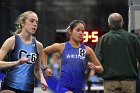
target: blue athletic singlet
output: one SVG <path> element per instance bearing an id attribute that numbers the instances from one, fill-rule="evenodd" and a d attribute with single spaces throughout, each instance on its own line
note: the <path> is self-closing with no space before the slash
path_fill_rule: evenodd
<path id="1" fill-rule="evenodd" d="M 7 72 L 5 77 L 2 83 L 3 84 L 10 87 L 21 90 L 26 91 L 32 92 L 34 87 L 34 65 L 36 61 L 37 56 L 38 56 L 36 47 L 36 43 L 35 38 L 32 38 L 32 43 L 31 43 L 28 45 L 27 45 L 23 43 L 18 35 L 16 35 L 15 38 L 15 46 L 13 50 L 9 53 L 8 57 L 9 61 L 17 61 L 19 58 L 24 57 L 28 57 L 29 59 L 29 61 L 28 62 L 21 65 L 15 66 L 8 69 L 8 72 Z"/>
<path id="2" fill-rule="evenodd" d="M 82 43 L 79 48 L 75 48 L 71 46 L 72 45 L 68 42 L 66 42 L 65 45 L 64 51 L 62 52 L 61 59 L 61 66 L 62 64 L 61 72 L 60 81 L 59 79 L 58 86 L 61 86 L 62 85 L 68 88 L 76 88 L 80 89 L 84 88 L 85 75 L 86 65 L 86 52 L 85 47 Z"/>

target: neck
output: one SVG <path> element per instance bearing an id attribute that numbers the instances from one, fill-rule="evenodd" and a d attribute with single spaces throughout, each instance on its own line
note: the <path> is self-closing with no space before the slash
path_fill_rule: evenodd
<path id="1" fill-rule="evenodd" d="M 20 35 L 19 33 L 20 38 L 24 41 L 31 41 L 32 39 L 32 35 L 29 34 L 24 32 L 25 31 L 21 31 Z"/>
<path id="2" fill-rule="evenodd" d="M 69 40 L 71 41 L 69 41 L 71 45 L 75 48 L 79 48 L 80 44 L 80 42 L 77 42 L 71 39 Z"/>

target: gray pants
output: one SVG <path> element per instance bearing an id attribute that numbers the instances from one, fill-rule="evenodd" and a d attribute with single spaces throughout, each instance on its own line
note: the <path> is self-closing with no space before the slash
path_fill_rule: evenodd
<path id="1" fill-rule="evenodd" d="M 104 93 L 136 93 L 136 81 L 132 80 L 134 81 L 114 81 L 110 80 L 112 81 L 106 80 L 104 82 Z"/>

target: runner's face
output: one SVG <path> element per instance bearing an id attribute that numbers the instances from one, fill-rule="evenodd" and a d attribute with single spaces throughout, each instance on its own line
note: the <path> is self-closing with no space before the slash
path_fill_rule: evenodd
<path id="1" fill-rule="evenodd" d="M 29 14 L 27 18 L 23 24 L 23 29 L 26 29 L 24 30 L 31 34 L 34 34 L 36 32 L 38 25 L 38 18 L 36 14 L 34 13 L 30 13 L 32 14 Z"/>
<path id="2" fill-rule="evenodd" d="M 74 41 L 81 42 L 83 38 L 84 30 L 85 32 L 85 27 L 82 23 L 78 23 L 73 29 L 71 32 L 71 37 Z"/>

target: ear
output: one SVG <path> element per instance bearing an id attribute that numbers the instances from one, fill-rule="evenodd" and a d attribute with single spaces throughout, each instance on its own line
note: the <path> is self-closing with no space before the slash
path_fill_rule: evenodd
<path id="1" fill-rule="evenodd" d="M 72 32 L 69 28 L 68 31 L 67 31 L 70 36 L 72 33 Z"/>
<path id="2" fill-rule="evenodd" d="M 124 23 L 123 21 L 121 24 L 120 22 L 120 27 L 123 27 Z"/>
<path id="3" fill-rule="evenodd" d="M 24 25 L 24 22 L 22 20 L 20 24 L 23 28 Z"/>
<path id="4" fill-rule="evenodd" d="M 122 22 L 122 27 L 124 24 L 124 22 Z"/>

